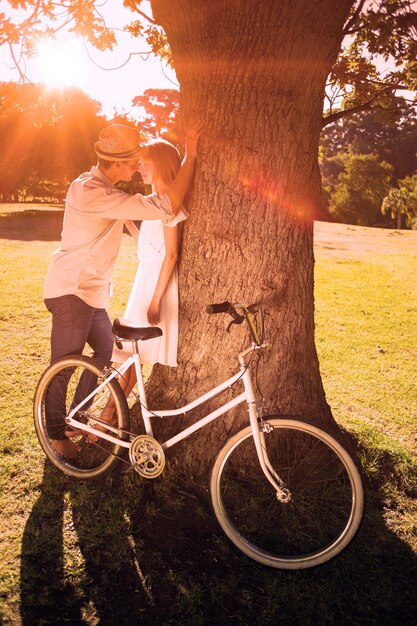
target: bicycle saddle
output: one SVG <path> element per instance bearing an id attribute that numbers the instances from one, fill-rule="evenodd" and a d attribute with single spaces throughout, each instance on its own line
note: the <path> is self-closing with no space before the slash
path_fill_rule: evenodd
<path id="1" fill-rule="evenodd" d="M 123 318 L 115 318 L 113 323 L 112 330 L 113 333 L 117 338 L 131 340 L 145 340 L 154 338 L 163 335 L 161 328 L 155 326 L 145 327 L 139 327 L 128 320 Z"/>

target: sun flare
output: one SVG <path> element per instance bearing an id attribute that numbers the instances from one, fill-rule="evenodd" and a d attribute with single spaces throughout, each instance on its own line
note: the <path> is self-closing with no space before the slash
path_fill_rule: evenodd
<path id="1" fill-rule="evenodd" d="M 37 49 L 37 53 L 35 58 L 35 62 L 42 81 L 50 87 L 57 87 L 74 86 L 83 87 L 87 79 L 87 67 L 83 57 L 81 44 L 74 40 L 66 43 L 60 44 L 52 42 L 45 44 L 41 44 Z"/>

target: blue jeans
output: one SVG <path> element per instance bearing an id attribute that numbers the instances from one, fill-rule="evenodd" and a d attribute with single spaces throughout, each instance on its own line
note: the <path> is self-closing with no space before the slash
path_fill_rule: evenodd
<path id="1" fill-rule="evenodd" d="M 81 355 L 87 343 L 93 350 L 93 358 L 103 367 L 110 364 L 113 348 L 112 325 L 106 310 L 92 307 L 75 295 L 67 295 L 44 300 L 46 307 L 52 314 L 51 355 L 51 364 L 71 354 Z M 45 396 L 45 406 L 48 435 L 53 439 L 65 439 L 66 391 L 71 371 L 64 371 L 51 382 Z M 88 382 L 88 387 L 90 391 L 95 387 L 96 379 L 90 375 Z M 78 403 L 82 398 L 75 397 L 73 402 Z"/>

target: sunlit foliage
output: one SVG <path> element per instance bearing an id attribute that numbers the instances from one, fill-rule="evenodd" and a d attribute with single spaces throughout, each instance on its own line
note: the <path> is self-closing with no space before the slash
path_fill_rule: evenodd
<path id="1" fill-rule="evenodd" d="M 4 201 L 21 199 L 46 198 L 53 200 L 62 200 L 69 182 L 82 171 L 90 168 L 95 159 L 93 145 L 99 131 L 105 123 L 104 118 L 99 115 L 100 105 L 92 100 L 77 88 L 69 88 L 62 90 L 47 90 L 41 85 L 17 85 L 13 83 L 0 83 L 0 141 L 3 146 L 0 156 L 0 200 Z"/>
<path id="2" fill-rule="evenodd" d="M 345 25 L 343 47 L 333 66 L 324 95 L 325 114 L 323 124 L 329 124 L 347 113 L 377 108 L 390 109 L 414 106 L 414 92 L 417 86 L 417 14 L 413 0 L 357 0 Z M 65 2 L 53 2 L 49 0 L 7 0 L 0 15 L 0 44 L 9 46 L 10 53 L 22 80 L 26 79 L 25 58 L 32 53 L 42 38 L 51 37 L 60 30 L 64 28 L 81 35 L 91 44 L 102 50 L 113 48 L 116 43 L 115 32 L 111 24 L 106 23 L 100 11 L 100 3 L 93 0 L 69 0 Z M 166 36 L 151 14 L 146 13 L 142 0 L 124 0 L 123 5 L 132 12 L 132 18 L 124 29 L 134 37 L 144 37 L 152 53 L 157 54 L 170 64 L 173 60 Z"/>

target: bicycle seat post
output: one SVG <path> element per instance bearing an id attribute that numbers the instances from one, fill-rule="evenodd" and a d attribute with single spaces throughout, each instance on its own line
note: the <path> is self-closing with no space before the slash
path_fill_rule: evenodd
<path id="1" fill-rule="evenodd" d="M 153 436 L 152 423 L 151 425 L 150 414 L 147 407 L 147 401 L 145 387 L 143 378 L 142 369 L 140 358 L 140 354 L 138 345 L 138 341 L 135 339 L 131 341 L 132 345 L 132 355 L 135 369 L 138 388 L 139 392 L 139 396 L 141 408 L 141 412 L 145 427 L 146 433 L 151 436 Z"/>

